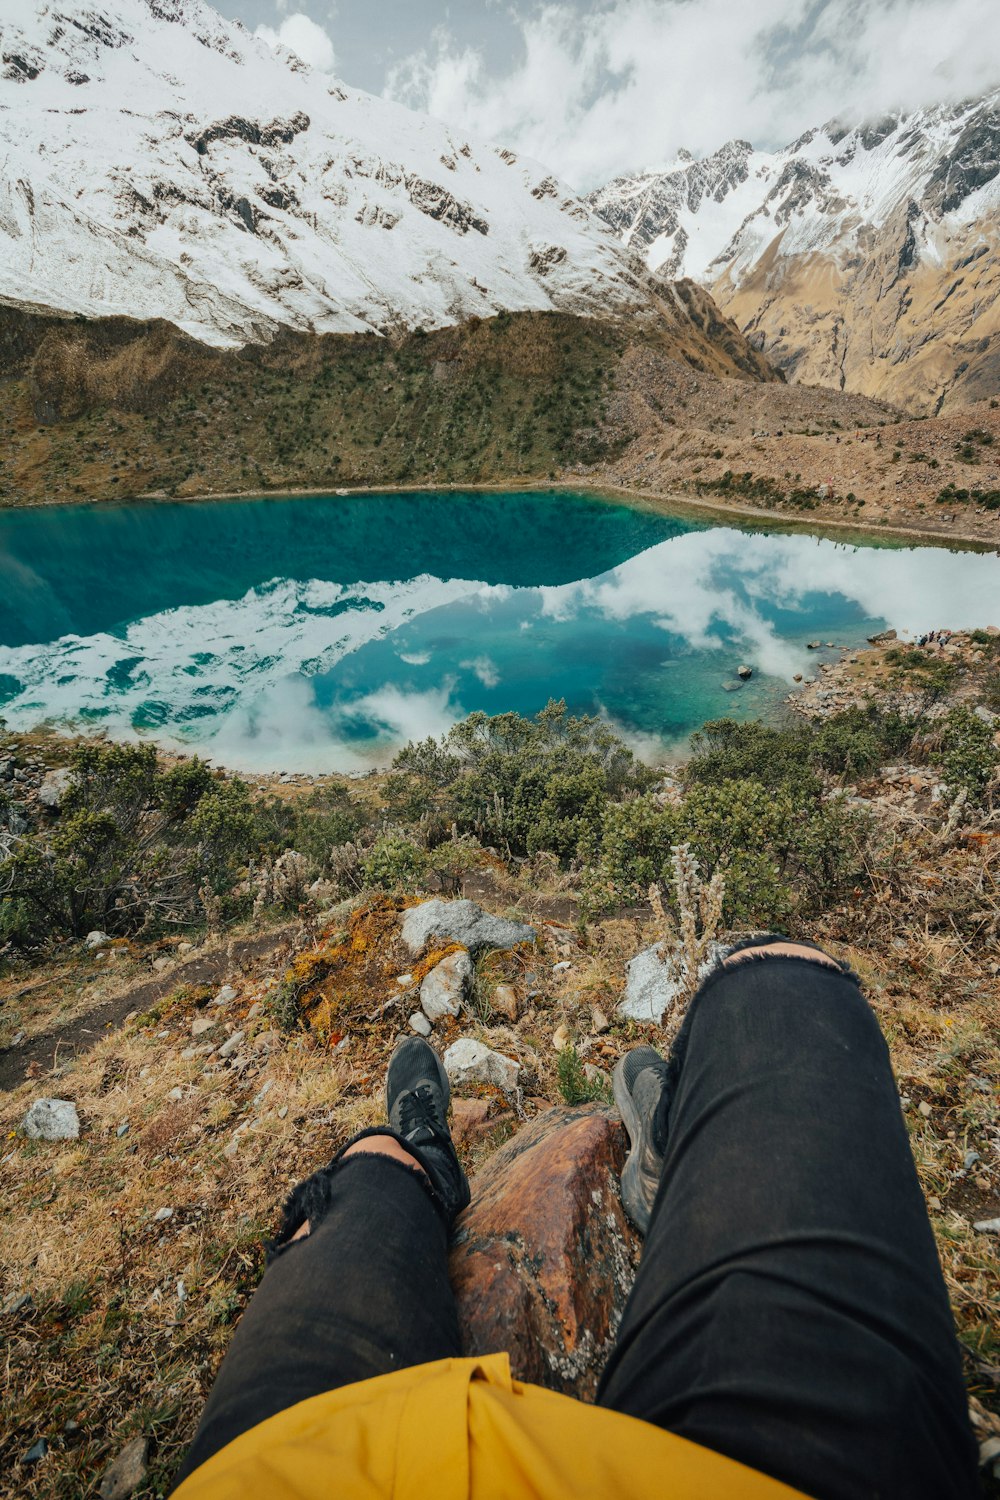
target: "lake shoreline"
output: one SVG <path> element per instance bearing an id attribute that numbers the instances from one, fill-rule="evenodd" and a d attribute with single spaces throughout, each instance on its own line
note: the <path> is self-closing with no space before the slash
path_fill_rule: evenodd
<path id="1" fill-rule="evenodd" d="M 820 535 L 827 531 L 856 538 L 863 545 L 881 538 L 941 546 L 945 549 L 1000 554 L 1000 544 L 962 532 L 946 532 L 899 524 L 871 526 L 824 515 L 791 516 L 768 509 L 673 492 L 616 485 L 573 476 L 562 479 L 523 478 L 514 482 L 448 482 L 432 484 L 374 485 L 296 488 L 254 489 L 238 491 L 210 491 L 189 495 L 170 495 L 161 491 L 67 502 L 30 501 L 0 510 L 34 510 L 67 505 L 72 509 L 147 504 L 190 504 L 273 499 L 346 498 L 386 494 L 511 493 L 562 491 L 590 495 L 631 505 L 642 502 L 660 512 L 728 517 L 750 523 L 765 521 L 769 530 Z"/>

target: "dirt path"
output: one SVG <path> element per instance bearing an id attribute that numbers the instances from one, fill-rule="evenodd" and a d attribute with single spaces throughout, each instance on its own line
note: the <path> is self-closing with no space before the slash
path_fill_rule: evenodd
<path id="1" fill-rule="evenodd" d="M 101 1003 L 62 1027 L 33 1037 L 18 1047 L 0 1050 L 0 1091 L 9 1091 L 22 1083 L 35 1063 L 42 1073 L 92 1048 L 110 1028 L 119 1027 L 130 1012 L 147 1010 L 182 985 L 221 984 L 232 972 L 275 951 L 292 938 L 301 943 L 302 924 L 296 923 L 238 940 L 195 958 Z"/>

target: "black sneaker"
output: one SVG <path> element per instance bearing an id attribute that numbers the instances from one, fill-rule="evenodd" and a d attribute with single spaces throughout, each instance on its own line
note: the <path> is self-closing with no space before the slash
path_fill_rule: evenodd
<path id="1" fill-rule="evenodd" d="M 450 1087 L 443 1064 L 432 1047 L 419 1037 L 410 1037 L 399 1042 L 390 1060 L 386 1083 L 386 1103 L 389 1124 L 402 1140 L 414 1148 L 414 1155 L 426 1171 L 443 1209 L 449 1228 L 460 1211 L 469 1204 L 471 1196 L 467 1179 L 456 1154 L 447 1121 Z"/>
<path id="2" fill-rule="evenodd" d="M 667 1064 L 653 1048 L 646 1046 L 629 1051 L 612 1072 L 614 1097 L 630 1140 L 631 1148 L 622 1174 L 621 1187 L 623 1205 L 629 1218 L 643 1236 L 647 1233 L 662 1171 L 666 1141 L 660 1105 L 667 1083 Z"/>

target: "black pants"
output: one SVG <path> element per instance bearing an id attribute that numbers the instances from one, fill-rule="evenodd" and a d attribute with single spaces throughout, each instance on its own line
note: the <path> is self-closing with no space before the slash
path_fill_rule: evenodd
<path id="1" fill-rule="evenodd" d="M 976 1460 L 951 1313 L 888 1059 L 877 1023 L 853 978 L 802 958 L 770 957 L 719 970 L 701 987 L 676 1046 L 667 1156 L 651 1228 L 617 1343 L 600 1386 L 597 1401 L 748 1464 L 816 1497 L 941 1500 L 978 1494 Z M 362 1156 L 336 1166 L 325 1185 L 325 1217 L 271 1265 L 238 1328 L 209 1399 L 184 1470 L 188 1472 L 240 1433 L 294 1402 L 351 1382 L 460 1353 L 455 1305 L 447 1277 L 445 1228 L 419 1176 L 395 1161 Z"/>

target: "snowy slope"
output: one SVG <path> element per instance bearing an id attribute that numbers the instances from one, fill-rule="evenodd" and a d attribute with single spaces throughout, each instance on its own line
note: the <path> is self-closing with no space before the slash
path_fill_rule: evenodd
<path id="1" fill-rule="evenodd" d="M 268 337 L 281 325 L 324 332 L 440 325 L 506 308 L 606 312 L 648 303 L 642 261 L 627 255 L 589 209 L 536 164 L 470 141 L 438 122 L 313 73 L 291 51 L 273 49 L 198 0 L 62 0 L 16 7 L 6 0 L 0 73 L 0 299 L 88 315 L 162 316 L 204 341 L 225 346 Z"/>
<path id="2" fill-rule="evenodd" d="M 850 129 L 835 122 L 808 132 L 782 152 L 764 153 L 736 140 L 701 162 L 685 156 L 665 172 L 619 178 L 591 196 L 590 202 L 629 247 L 644 252 L 650 267 L 666 277 L 689 276 L 701 282 L 753 343 L 792 378 L 884 397 L 925 413 L 1000 392 L 1000 93 L 999 89 L 979 100 L 929 109 Z"/>
<path id="3" fill-rule="evenodd" d="M 808 132 L 781 152 L 757 152 L 745 141 L 731 141 L 707 159 L 695 160 L 685 153 L 666 171 L 619 178 L 592 194 L 589 201 L 625 243 L 645 253 L 650 268 L 671 276 L 686 275 L 710 285 L 725 270 L 736 280 L 773 247 L 783 255 L 856 251 L 866 229 L 881 229 L 902 210 L 913 224 L 913 254 L 939 256 L 943 239 L 975 222 L 995 221 L 1000 207 L 1000 90 L 972 103 L 926 110 L 849 130 L 836 122 Z"/>

